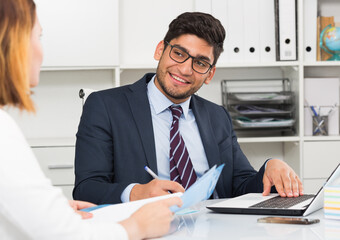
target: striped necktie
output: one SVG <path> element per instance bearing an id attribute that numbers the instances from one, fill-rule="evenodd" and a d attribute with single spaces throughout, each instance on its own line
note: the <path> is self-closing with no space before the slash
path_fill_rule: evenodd
<path id="1" fill-rule="evenodd" d="M 193 166 L 183 139 L 179 131 L 179 120 L 181 115 L 183 111 L 181 106 L 169 106 L 173 116 L 173 119 L 170 131 L 170 179 L 179 183 L 186 189 L 188 188 L 196 181 L 197 177 L 195 172 Z"/>

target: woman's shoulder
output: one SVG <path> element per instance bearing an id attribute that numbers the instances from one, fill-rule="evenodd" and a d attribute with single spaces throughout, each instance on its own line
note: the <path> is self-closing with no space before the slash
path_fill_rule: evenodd
<path id="1" fill-rule="evenodd" d="M 15 121 L 5 110 L 1 109 L 0 110 L 0 149 L 1 147 L 4 152 L 8 151 L 14 146 L 17 148 L 24 147 L 22 146 L 27 147 L 28 145 L 26 140 L 21 130 Z"/>
<path id="2" fill-rule="evenodd" d="M 21 132 L 19 128 L 13 118 L 4 110 L 0 108 L 0 129 L 1 135 L 5 136 L 5 134 L 16 134 L 14 133 L 21 135 Z"/>

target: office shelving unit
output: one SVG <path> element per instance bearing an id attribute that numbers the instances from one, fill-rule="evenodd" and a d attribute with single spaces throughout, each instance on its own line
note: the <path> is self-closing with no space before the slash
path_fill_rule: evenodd
<path id="1" fill-rule="evenodd" d="M 80 88 L 102 89 L 120 86 L 132 83 L 139 79 L 147 72 L 154 72 L 157 64 L 153 59 L 153 53 L 157 44 L 163 37 L 171 20 L 182 12 L 206 9 L 206 12 L 213 13 L 213 4 L 215 0 L 191 0 L 187 1 L 175 0 L 171 2 L 146 0 L 105 0 L 101 1 L 87 0 L 79 5 L 78 1 L 70 0 L 56 1 L 52 9 L 41 0 L 36 0 L 40 20 L 44 30 L 43 43 L 45 50 L 45 61 L 42 68 L 40 85 L 34 89 L 33 97 L 38 108 L 35 115 L 10 111 L 21 127 L 47 176 L 51 177 L 54 185 L 62 187 L 69 199 L 74 182 L 73 171 L 75 136 L 82 108 L 78 93 Z M 340 62 L 304 62 L 303 55 L 303 10 L 305 0 L 297 0 L 298 42 L 298 61 L 278 61 L 263 63 L 234 63 L 221 60 L 217 65 L 217 70 L 212 82 L 199 90 L 198 94 L 218 104 L 222 104 L 220 80 L 230 79 L 289 78 L 291 83 L 296 105 L 294 112 L 296 118 L 295 133 L 291 136 L 253 137 L 239 137 L 238 141 L 254 167 L 259 168 L 267 157 L 274 157 L 282 159 L 292 166 L 304 181 L 306 192 L 315 192 L 339 161 L 335 157 L 340 146 L 340 136 L 326 136 L 322 137 L 304 136 L 304 77 L 340 77 Z M 318 0 L 326 16 L 328 8 L 340 9 L 340 3 L 333 0 Z M 99 42 L 107 37 L 110 41 Z M 87 37 L 92 35 L 95 30 L 95 37 Z M 60 15 L 52 14 L 52 10 Z M 78 54 L 84 51 L 88 54 Z M 107 22 L 103 23 L 104 18 Z"/>

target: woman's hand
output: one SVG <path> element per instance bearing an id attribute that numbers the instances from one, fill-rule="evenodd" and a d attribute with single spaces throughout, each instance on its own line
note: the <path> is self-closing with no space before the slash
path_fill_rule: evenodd
<path id="1" fill-rule="evenodd" d="M 69 204 L 73 209 L 74 211 L 80 215 L 81 215 L 82 219 L 87 219 L 92 218 L 93 214 L 92 213 L 80 211 L 82 209 L 91 207 L 96 206 L 95 204 L 83 201 L 69 200 Z"/>
<path id="2" fill-rule="evenodd" d="M 162 236 L 168 232 L 170 228 L 170 224 L 174 217 L 174 213 L 170 211 L 169 207 L 176 205 L 180 207 L 182 204 L 182 200 L 178 197 L 173 197 L 146 204 L 138 210 L 129 218 L 119 223 L 126 229 L 130 240 L 138 239 L 151 238 Z"/>

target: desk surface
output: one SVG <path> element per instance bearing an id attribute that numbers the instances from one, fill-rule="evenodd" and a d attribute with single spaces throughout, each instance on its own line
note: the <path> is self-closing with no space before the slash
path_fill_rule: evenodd
<path id="1" fill-rule="evenodd" d="M 162 238 L 163 239 L 208 239 L 212 240 L 223 239 L 261 240 L 272 239 L 276 240 L 289 239 L 316 240 L 325 239 L 329 240 L 340 239 L 340 221 L 324 219 L 323 210 L 320 210 L 308 216 L 308 218 L 316 218 L 320 219 L 320 223 L 309 225 L 277 224 L 269 223 L 257 223 L 257 219 L 266 216 L 258 215 L 247 215 L 225 214 L 215 213 L 205 207 L 219 200 L 209 200 L 192 207 L 198 212 L 184 215 L 176 216 L 173 222 L 170 230 L 172 233 Z"/>

